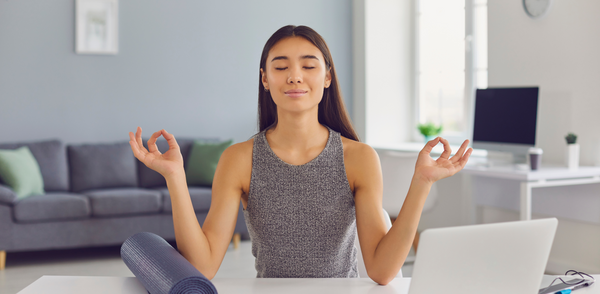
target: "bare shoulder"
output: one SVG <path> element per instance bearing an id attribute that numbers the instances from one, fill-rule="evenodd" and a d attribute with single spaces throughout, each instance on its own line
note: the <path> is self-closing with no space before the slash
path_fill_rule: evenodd
<path id="1" fill-rule="evenodd" d="M 344 163 L 348 180 L 352 191 L 356 191 L 355 189 L 364 185 L 364 182 L 374 181 L 373 177 L 380 176 L 381 170 L 379 157 L 376 151 L 370 146 L 364 143 L 349 139 L 342 136 L 342 140 L 344 155 Z"/>
<path id="2" fill-rule="evenodd" d="M 344 158 L 345 162 L 352 164 L 368 164 L 369 162 L 373 163 L 373 160 L 380 161 L 377 153 L 372 147 L 367 144 L 349 139 L 342 136 L 342 141 L 344 154 Z"/>
<path id="3" fill-rule="evenodd" d="M 228 159 L 236 160 L 240 160 L 246 158 L 249 154 L 251 159 L 253 145 L 254 139 L 249 139 L 249 140 L 231 145 L 224 151 L 222 157 L 224 157 Z"/>
<path id="4" fill-rule="evenodd" d="M 250 140 L 234 144 L 228 147 L 223 153 L 220 158 L 215 175 L 215 181 L 226 186 L 235 187 L 240 189 L 244 193 L 248 192 L 251 174 L 252 162 L 252 152 L 254 139 L 250 139 Z M 213 183 L 213 188 L 216 186 Z"/>
<path id="5" fill-rule="evenodd" d="M 252 160 L 252 151 L 254 138 L 250 140 L 234 144 L 230 146 L 225 150 L 221 156 L 218 164 L 223 166 L 229 173 L 233 172 L 240 171 L 244 170 L 249 167 L 251 168 Z"/>

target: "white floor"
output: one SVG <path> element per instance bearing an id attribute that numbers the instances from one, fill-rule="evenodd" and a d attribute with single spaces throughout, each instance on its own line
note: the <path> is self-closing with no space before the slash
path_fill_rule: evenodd
<path id="1" fill-rule="evenodd" d="M 44 275 L 104 276 L 134 276 L 121 259 L 119 253 L 119 246 L 111 247 L 94 248 L 70 250 L 59 250 L 39 252 L 7 253 L 6 269 L 0 272 L 0 294 L 15 294 L 39 278 Z M 240 248 L 235 250 L 231 244 L 216 277 L 227 278 L 233 277 L 240 278 L 252 278 L 256 276 L 256 272 L 254 268 L 254 258 L 251 253 L 251 241 L 242 241 Z M 403 276 L 411 276 L 412 266 L 408 265 L 402 268 Z"/>

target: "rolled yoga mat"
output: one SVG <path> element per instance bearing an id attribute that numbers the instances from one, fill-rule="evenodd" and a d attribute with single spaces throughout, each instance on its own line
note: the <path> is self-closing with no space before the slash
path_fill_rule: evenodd
<path id="1" fill-rule="evenodd" d="M 175 249 L 171 245 L 158 235 L 147 232 L 141 232 L 130 237 L 125 241 L 121 247 L 120 253 L 123 261 L 142 284 L 151 294 L 171 294 L 198 293 L 202 294 L 217 293 L 216 289 L 212 283 L 190 263 Z"/>

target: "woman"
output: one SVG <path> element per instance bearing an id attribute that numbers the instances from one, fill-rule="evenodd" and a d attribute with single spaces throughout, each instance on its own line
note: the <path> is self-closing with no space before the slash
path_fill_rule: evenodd
<path id="1" fill-rule="evenodd" d="M 403 207 L 391 229 L 387 231 L 382 210 L 382 175 L 378 156 L 371 147 L 358 141 L 343 104 L 331 55 L 322 37 L 310 28 L 303 26 L 285 26 L 273 34 L 264 47 L 260 64 L 259 99 L 259 133 L 247 141 L 230 146 L 221 156 L 213 179 L 211 207 L 202 228 L 197 221 L 188 192 L 181 153 L 173 135 L 163 130 L 154 133 L 148 141 L 148 150 L 144 149 L 139 126 L 135 135 L 130 132 L 130 143 L 136 158 L 165 177 L 172 201 L 175 235 L 179 251 L 210 280 L 216 273 L 226 252 L 234 230 L 239 204 L 241 200 L 252 241 L 252 252 L 256 258 L 257 277 L 357 277 L 356 254 L 362 254 L 369 277 L 379 284 L 387 284 L 397 275 L 410 249 L 425 201 L 432 184 L 438 180 L 453 175 L 464 167 L 472 151 L 466 140 L 453 158 L 447 139 L 437 138 L 427 143 L 419 155 L 410 188 Z M 162 155 L 154 144 L 161 134 L 168 141 L 170 149 Z M 445 150 L 436 161 L 430 157 L 431 149 L 441 141 Z M 353 242 L 357 231 L 362 252 L 357 252 Z"/>

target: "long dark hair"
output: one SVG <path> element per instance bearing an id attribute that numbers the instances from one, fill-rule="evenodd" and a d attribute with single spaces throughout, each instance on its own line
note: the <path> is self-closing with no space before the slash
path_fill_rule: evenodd
<path id="1" fill-rule="evenodd" d="M 343 101 L 335 69 L 329 48 L 322 37 L 315 31 L 309 27 L 288 25 L 281 28 L 274 33 L 267 41 L 263 49 L 260 62 L 260 67 L 266 74 L 266 63 L 269 52 L 274 45 L 282 39 L 289 37 L 301 37 L 309 41 L 317 47 L 323 55 L 325 61 L 326 69 L 330 71 L 331 77 L 331 83 L 329 87 L 324 89 L 323 96 L 318 106 L 318 122 L 329 127 L 343 136 L 352 140 L 359 141 L 358 136 L 353 128 Z M 258 116 L 259 132 L 277 124 L 277 108 L 271 96 L 270 92 L 266 92 L 263 84 L 261 75 L 259 70 L 259 85 Z"/>

